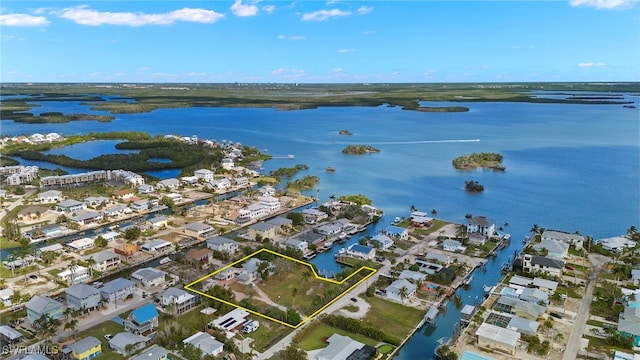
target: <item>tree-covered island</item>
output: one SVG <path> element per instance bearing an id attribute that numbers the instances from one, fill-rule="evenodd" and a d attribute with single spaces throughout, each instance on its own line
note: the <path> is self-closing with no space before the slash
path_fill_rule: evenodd
<path id="1" fill-rule="evenodd" d="M 379 153 L 381 149 L 378 149 L 369 145 L 347 145 L 342 151 L 343 154 L 356 155 L 362 155 L 372 153 Z"/>
<path id="2" fill-rule="evenodd" d="M 478 168 L 484 168 L 491 169 L 499 171 L 504 171 L 507 169 L 502 165 L 503 155 L 496 153 L 474 153 L 458 157 L 453 160 L 452 163 L 455 168 L 459 170 L 470 170 Z"/>

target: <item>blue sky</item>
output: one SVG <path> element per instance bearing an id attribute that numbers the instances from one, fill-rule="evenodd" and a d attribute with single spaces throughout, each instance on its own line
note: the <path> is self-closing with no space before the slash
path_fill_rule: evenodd
<path id="1" fill-rule="evenodd" d="M 250 1 L 30 1 L 4 0 L 0 5 L 0 81 L 5 82 L 288 82 L 313 83 L 354 82 L 493 82 L 548 81 L 640 81 L 640 4 L 633 0 L 502 1 Z"/>

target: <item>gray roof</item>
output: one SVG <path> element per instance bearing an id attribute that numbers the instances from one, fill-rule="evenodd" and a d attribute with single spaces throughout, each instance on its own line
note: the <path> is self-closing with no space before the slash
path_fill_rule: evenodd
<path id="1" fill-rule="evenodd" d="M 50 245 L 39 248 L 38 251 L 41 253 L 48 251 L 59 252 L 63 250 L 64 248 L 61 243 L 57 243 Z"/>
<path id="2" fill-rule="evenodd" d="M 75 216 L 71 217 L 71 220 L 76 221 L 82 221 L 95 218 L 101 216 L 101 214 L 97 212 L 93 211 L 81 211 Z"/>
<path id="3" fill-rule="evenodd" d="M 203 223 L 197 222 L 193 223 L 191 223 L 184 225 L 185 230 L 196 231 L 196 232 L 208 230 L 212 228 L 211 226 Z"/>
<path id="4" fill-rule="evenodd" d="M 110 250 L 105 250 L 83 257 L 86 259 L 93 258 L 96 262 L 98 264 L 115 258 L 119 259 L 120 257 L 119 255 L 114 252 Z"/>
<path id="5" fill-rule="evenodd" d="M 109 341 L 109 345 L 116 348 L 125 349 L 127 345 L 140 343 L 141 342 L 145 342 L 149 340 L 149 338 L 145 336 L 134 334 L 130 332 L 122 332 L 117 334 Z"/>
<path id="6" fill-rule="evenodd" d="M 273 224 L 266 223 L 264 222 L 260 222 L 262 223 L 257 223 L 250 226 L 250 228 L 259 231 L 264 231 L 269 230 L 274 228 L 276 226 Z"/>
<path id="7" fill-rule="evenodd" d="M 530 315 L 534 318 L 538 317 L 545 313 L 547 307 L 533 303 L 525 301 L 518 299 L 510 298 L 505 296 L 501 296 L 497 301 L 498 304 L 511 307 L 513 312 L 513 309 L 519 309 L 525 312 Z"/>
<path id="8" fill-rule="evenodd" d="M 385 289 L 387 290 L 385 291 L 399 294 L 401 288 L 405 286 L 409 294 L 413 292 L 417 289 L 416 285 L 404 279 L 399 279 L 397 280 L 396 280 L 390 285 Z"/>
<path id="9" fill-rule="evenodd" d="M 110 294 L 122 289 L 129 287 L 134 287 L 135 285 L 136 284 L 131 281 L 123 278 L 117 278 L 104 284 L 100 291 L 106 293 Z"/>
<path id="10" fill-rule="evenodd" d="M 203 353 L 207 354 L 211 354 L 215 352 L 222 347 L 224 344 L 218 341 L 212 336 L 207 333 L 199 332 L 182 341 L 184 343 L 188 343 L 193 345 L 200 349 Z"/>
<path id="11" fill-rule="evenodd" d="M 568 244 L 558 240 L 550 239 L 548 240 L 543 240 L 538 244 L 535 247 L 536 250 L 541 249 L 546 249 L 550 252 L 558 252 L 562 253 L 566 252 L 570 248 Z"/>
<path id="12" fill-rule="evenodd" d="M 584 241 L 584 237 L 580 235 L 576 234 L 572 234 L 565 232 L 558 231 L 552 230 L 546 230 L 541 235 L 542 239 L 546 239 L 546 238 L 559 240 L 567 243 L 580 242 Z"/>
<path id="13" fill-rule="evenodd" d="M 66 289 L 65 293 L 79 299 L 85 299 L 90 296 L 95 295 L 99 295 L 100 291 L 94 287 L 87 284 L 82 283 L 78 283 Z"/>
<path id="14" fill-rule="evenodd" d="M 538 289 L 532 288 L 524 288 L 520 297 L 522 300 L 529 301 L 533 300 L 535 302 L 542 301 L 546 303 L 548 300 L 548 293 Z"/>
<path id="15" fill-rule="evenodd" d="M 532 256 L 532 260 L 531 261 L 532 265 L 541 265 L 539 266 L 554 268 L 559 269 L 563 269 L 565 264 L 564 261 L 556 259 L 546 257 L 542 256 Z"/>
<path id="16" fill-rule="evenodd" d="M 61 207 L 71 207 L 76 206 L 83 205 L 83 203 L 73 199 L 68 199 L 58 203 L 57 205 Z"/>
<path id="17" fill-rule="evenodd" d="M 38 197 L 41 198 L 54 197 L 58 197 L 62 195 L 62 192 L 57 190 L 47 190 L 49 191 L 42 192 L 38 194 Z"/>
<path id="18" fill-rule="evenodd" d="M 170 352 L 168 350 L 162 347 L 157 345 L 154 345 L 129 360 L 158 360 L 162 358 Z"/>
<path id="19" fill-rule="evenodd" d="M 450 260 L 450 256 L 445 254 L 442 254 L 434 252 L 430 252 L 426 254 L 424 258 L 428 260 L 434 260 L 446 263 Z"/>
<path id="20" fill-rule="evenodd" d="M 264 222 L 278 226 L 287 225 L 291 225 L 293 220 L 281 217 L 275 217 Z"/>
<path id="21" fill-rule="evenodd" d="M 400 273 L 399 278 L 402 279 L 407 279 L 417 281 L 423 281 L 426 276 L 427 275 L 423 273 L 410 270 L 404 270 Z"/>
<path id="22" fill-rule="evenodd" d="M 510 284 L 512 284 L 526 287 L 532 283 L 533 279 L 530 278 L 517 275 L 515 275 L 510 278 L 509 283 Z"/>
<path id="23" fill-rule="evenodd" d="M 228 243 L 237 243 L 237 242 L 231 239 L 229 239 L 225 237 L 220 236 L 216 236 L 206 240 L 207 243 L 210 243 L 216 245 L 220 245 Z"/>
<path id="24" fill-rule="evenodd" d="M 40 354 L 36 354 L 34 353 L 35 354 L 30 354 L 20 359 L 23 360 L 48 360 L 50 359 L 45 356 Z"/>
<path id="25" fill-rule="evenodd" d="M 347 336 L 336 334 L 334 334 L 326 341 L 330 344 L 316 355 L 318 359 L 345 359 L 355 351 L 361 349 L 364 345 L 364 344 L 354 340 Z"/>
<path id="26" fill-rule="evenodd" d="M 16 340 L 22 337 L 21 333 L 10 326 L 8 325 L 0 325 L 0 335 L 4 336 L 6 338 L 11 340 L 12 341 Z"/>
<path id="27" fill-rule="evenodd" d="M 92 336 L 88 336 L 68 346 L 72 349 L 77 353 L 83 353 L 91 349 L 92 348 L 101 344 L 100 340 Z"/>
<path id="28" fill-rule="evenodd" d="M 503 328 L 490 324 L 486 323 L 482 323 L 475 333 L 478 336 L 489 339 L 495 342 L 510 345 L 508 346 L 515 347 L 520 337 L 520 333 L 512 330 Z"/>
<path id="29" fill-rule="evenodd" d="M 623 332 L 637 336 L 640 336 L 640 323 L 636 321 L 632 321 L 620 318 L 617 329 L 619 332 Z"/>
<path id="30" fill-rule="evenodd" d="M 508 327 L 521 333 L 529 335 L 532 335 L 536 333 L 539 326 L 539 322 L 529 320 L 515 316 L 511 318 Z"/>
<path id="31" fill-rule="evenodd" d="M 155 268 L 151 268 L 147 267 L 148 268 L 143 268 L 139 269 L 132 273 L 131 277 L 135 279 L 144 279 L 150 281 L 160 277 L 164 277 L 167 273 L 161 270 Z"/>
<path id="32" fill-rule="evenodd" d="M 494 221 L 483 216 L 477 216 L 467 220 L 469 224 L 477 225 L 483 227 L 488 227 L 494 224 L 495 223 Z"/>
<path id="33" fill-rule="evenodd" d="M 461 311 L 461 314 L 472 315 L 475 311 L 475 306 L 467 304 L 468 305 L 465 305 Z"/>
<path id="34" fill-rule="evenodd" d="M 558 282 L 537 277 L 533 279 L 533 283 L 532 284 L 537 287 L 540 288 L 540 287 L 550 289 L 551 291 L 555 291 L 558 285 Z"/>
<path id="35" fill-rule="evenodd" d="M 25 305 L 26 307 L 39 314 L 43 314 L 54 309 L 58 307 L 62 307 L 64 305 L 48 297 L 44 297 L 39 295 L 34 295 Z"/>
<path id="36" fill-rule="evenodd" d="M 191 294 L 182 289 L 174 287 L 170 287 L 162 293 L 162 297 L 173 297 L 177 298 L 183 295 L 189 295 Z"/>

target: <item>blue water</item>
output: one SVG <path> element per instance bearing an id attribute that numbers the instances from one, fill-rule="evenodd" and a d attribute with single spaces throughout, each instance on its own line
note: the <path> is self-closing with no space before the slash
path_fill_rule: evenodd
<path id="1" fill-rule="evenodd" d="M 599 238 L 620 235 L 631 225 L 640 226 L 640 127 L 638 109 L 626 109 L 619 105 L 584 105 L 505 103 L 426 103 L 433 106 L 444 104 L 470 107 L 467 113 L 422 113 L 402 110 L 398 107 L 345 107 L 294 111 L 280 111 L 269 109 L 234 109 L 216 108 L 164 109 L 142 114 L 120 114 L 110 124 L 87 121 L 62 124 L 19 124 L 6 119 L 0 123 L 3 134 L 11 135 L 54 132 L 66 134 L 87 133 L 91 131 L 143 131 L 155 135 L 172 134 L 238 142 L 268 150 L 276 159 L 264 163 L 265 171 L 300 163 L 310 166 L 297 176 L 311 174 L 320 176 L 318 188 L 309 193 L 325 201 L 332 195 L 360 193 L 367 195 L 386 214 L 379 224 L 369 229 L 370 234 L 380 230 L 396 216 L 407 216 L 412 205 L 423 211 L 437 210 L 439 218 L 462 223 L 466 213 L 494 218 L 499 225 L 508 222 L 514 243 L 488 264 L 486 273 L 476 273 L 471 288 L 459 292 L 465 304 L 473 303 L 477 296 L 482 297 L 482 285 L 496 283 L 500 277 L 500 266 L 522 246 L 521 240 L 534 223 L 545 228 L 579 232 Z M 438 317 L 436 328 L 422 328 L 400 352 L 398 359 L 431 358 L 437 339 L 450 336 L 460 312 L 450 303 L 446 312 Z M 483 151 L 501 152 L 507 172 L 482 171 L 462 172 L 452 168 L 451 159 L 463 154 Z M 381 153 L 362 156 L 345 156 L 340 151 L 346 144 L 370 144 L 381 149 Z M 329 252 L 314 259 L 321 271 L 339 271 Z M 485 186 L 485 191 L 478 195 L 464 192 L 464 180 L 477 180 Z M 339 129 L 350 129 L 352 136 L 338 136 Z M 165 172 L 158 177 L 173 177 L 178 174 Z M 329 165 L 337 170 L 331 173 L 324 171 Z M 284 159 L 289 154 L 295 154 L 295 160 Z M 355 242 L 364 233 L 356 235 L 349 242 Z M 638 97 L 628 97 L 638 105 Z"/>
<path id="2" fill-rule="evenodd" d="M 62 148 L 56 148 L 43 152 L 44 154 L 59 155 L 66 155 L 79 160 L 89 160 L 102 154 L 119 154 L 138 153 L 140 150 L 135 150 L 125 149 L 121 150 L 114 147 L 118 144 L 127 141 L 125 140 L 96 140 L 77 144 L 76 144 Z"/>

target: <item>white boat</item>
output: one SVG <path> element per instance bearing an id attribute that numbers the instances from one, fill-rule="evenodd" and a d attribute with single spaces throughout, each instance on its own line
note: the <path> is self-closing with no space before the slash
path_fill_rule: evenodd
<path id="1" fill-rule="evenodd" d="M 163 258 L 158 262 L 162 265 L 168 263 L 172 261 L 169 257 L 165 257 Z"/>
<path id="2" fill-rule="evenodd" d="M 291 154 L 287 156 L 289 159 L 294 159 L 295 157 L 295 156 Z"/>

